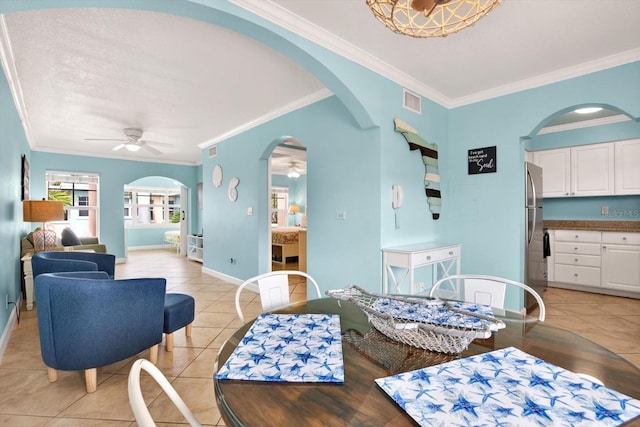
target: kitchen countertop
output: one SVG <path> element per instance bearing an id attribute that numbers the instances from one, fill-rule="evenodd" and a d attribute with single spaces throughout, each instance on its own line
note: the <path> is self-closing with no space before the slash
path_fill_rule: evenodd
<path id="1" fill-rule="evenodd" d="M 564 230 L 582 230 L 601 231 L 624 232 L 640 232 L 640 221 L 617 221 L 595 220 L 544 220 L 544 227 L 549 229 Z"/>

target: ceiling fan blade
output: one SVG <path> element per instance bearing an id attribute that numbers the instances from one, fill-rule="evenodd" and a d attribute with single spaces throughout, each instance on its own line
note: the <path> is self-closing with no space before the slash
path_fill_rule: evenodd
<path id="1" fill-rule="evenodd" d="M 83 139 L 86 141 L 127 141 L 124 139 L 100 139 L 88 138 Z"/>
<path id="2" fill-rule="evenodd" d="M 125 144 L 120 144 L 116 146 L 111 150 L 113 151 L 117 151 L 125 147 Z"/>
<path id="3" fill-rule="evenodd" d="M 170 147 L 173 145 L 169 143 L 155 141 L 145 140 L 140 140 L 139 142 L 141 143 L 154 145 L 162 147 Z"/>
<path id="4" fill-rule="evenodd" d="M 141 143 L 140 146 L 150 152 L 154 154 L 158 155 L 162 154 L 162 152 L 156 149 L 145 143 Z"/>

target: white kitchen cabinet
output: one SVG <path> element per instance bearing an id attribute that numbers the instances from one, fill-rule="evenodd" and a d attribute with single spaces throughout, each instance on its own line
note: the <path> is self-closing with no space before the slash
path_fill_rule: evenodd
<path id="1" fill-rule="evenodd" d="M 570 148 L 557 149 L 538 151 L 534 152 L 534 163 L 543 169 L 543 197 L 568 197 L 570 194 L 570 168 L 571 164 L 570 157 Z"/>
<path id="2" fill-rule="evenodd" d="M 615 158 L 615 195 L 629 195 L 640 194 L 640 167 L 638 163 L 640 159 L 640 139 L 635 139 L 631 140 L 619 141 L 614 142 Z"/>
<path id="3" fill-rule="evenodd" d="M 566 197 L 610 195 L 614 194 L 614 146 L 610 143 L 595 144 L 558 149 L 538 151 L 534 153 L 534 163 L 543 168 L 543 197 Z"/>
<path id="4" fill-rule="evenodd" d="M 605 288 L 640 293 L 640 233 L 610 232 L 602 232 L 602 287 Z"/>
<path id="5" fill-rule="evenodd" d="M 550 286 L 640 298 L 640 233 L 634 232 L 612 232 L 565 230 L 553 230 L 554 242 L 552 247 L 553 259 L 552 264 L 548 266 L 553 272 Z"/>
<path id="6" fill-rule="evenodd" d="M 554 277 L 555 281 L 574 285 L 581 285 L 593 287 L 600 287 L 601 283 L 601 233 L 596 231 L 555 230 L 554 257 Z"/>
<path id="7" fill-rule="evenodd" d="M 575 147 L 571 147 L 571 196 L 588 196 L 611 195 L 614 193 L 614 146 L 608 142 L 604 144 L 595 144 Z"/>

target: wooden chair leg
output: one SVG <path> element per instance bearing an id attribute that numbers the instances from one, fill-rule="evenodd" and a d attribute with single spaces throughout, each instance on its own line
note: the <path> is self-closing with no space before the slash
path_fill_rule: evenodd
<path id="1" fill-rule="evenodd" d="M 187 325 L 186 324 L 185 331 L 185 335 L 188 337 L 190 337 L 192 332 L 192 325 L 191 323 Z"/>
<path id="2" fill-rule="evenodd" d="M 56 382 L 58 378 L 58 375 L 57 370 L 49 367 L 48 370 L 48 376 L 49 382 Z"/>
<path id="3" fill-rule="evenodd" d="M 96 368 L 92 368 L 90 369 L 86 369 L 85 372 L 85 377 L 86 387 L 87 393 L 92 393 L 96 391 L 97 387 L 97 370 Z"/>
<path id="4" fill-rule="evenodd" d="M 156 344 L 149 349 L 150 353 L 149 358 L 150 362 L 154 364 L 154 366 L 157 362 L 158 356 L 158 344 Z"/>
<path id="5" fill-rule="evenodd" d="M 173 350 L 174 342 L 173 337 L 173 333 L 167 333 L 166 336 L 166 351 L 170 352 Z"/>

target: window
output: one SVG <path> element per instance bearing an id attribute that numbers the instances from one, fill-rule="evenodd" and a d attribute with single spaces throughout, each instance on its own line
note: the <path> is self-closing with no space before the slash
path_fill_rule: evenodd
<path id="1" fill-rule="evenodd" d="M 59 236 L 64 228 L 69 227 L 80 237 L 98 237 L 99 199 L 99 176 L 95 174 L 68 172 L 60 172 L 46 171 L 47 196 L 49 200 L 63 201 L 65 208 L 65 220 L 49 223 Z"/>
<path id="2" fill-rule="evenodd" d="M 287 225 L 288 194 L 288 187 L 272 187 L 271 200 L 271 223 L 273 227 L 283 227 Z"/>
<path id="3" fill-rule="evenodd" d="M 127 187 L 124 192 L 124 217 L 126 225 L 143 227 L 158 226 L 163 226 L 169 224 L 180 223 L 180 188 Z"/>

